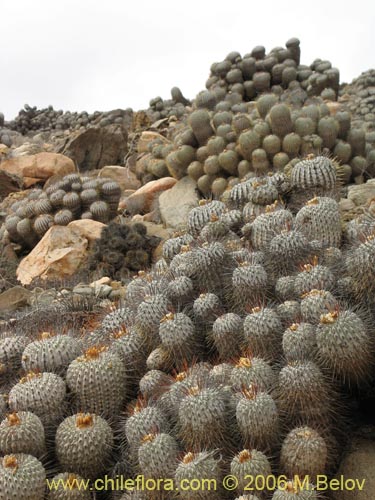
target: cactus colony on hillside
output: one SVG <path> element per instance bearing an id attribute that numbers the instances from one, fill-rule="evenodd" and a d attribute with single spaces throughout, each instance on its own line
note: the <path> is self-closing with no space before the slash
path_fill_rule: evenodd
<path id="1" fill-rule="evenodd" d="M 345 422 L 339 422 L 344 399 L 339 394 L 362 389 L 371 378 L 374 361 L 374 339 L 368 302 L 373 300 L 373 289 L 365 267 L 372 259 L 375 222 L 370 216 L 364 232 L 359 222 L 351 224 L 351 241 L 342 231 L 336 199 L 336 166 L 325 156 L 313 156 L 295 164 L 289 176 L 279 173 L 249 178 L 233 187 L 222 200 L 203 201 L 189 213 L 186 232 L 164 242 L 163 256 L 150 272 L 141 272 L 128 286 L 125 306 L 108 314 L 95 331 L 43 332 L 4 332 L 0 342 L 1 392 L 6 394 L 0 427 L 0 486 L 17 491 L 22 498 L 41 499 L 50 458 L 55 461 L 59 477 L 79 477 L 92 480 L 125 467 L 129 474 L 142 474 L 147 478 L 196 479 L 216 479 L 217 491 L 185 491 L 173 496 L 167 492 L 115 493 L 109 498 L 263 499 L 317 499 L 313 486 L 316 475 L 333 473 L 342 446 Z M 247 475 L 268 476 L 272 474 L 283 474 L 290 481 L 272 491 L 255 491 L 255 496 L 246 495 Z M 48 498 L 91 498 L 87 492 L 76 490 L 50 492 Z M 239 480 L 234 493 L 226 492 L 221 479 L 230 472 Z M 309 477 L 312 489 L 302 490 L 294 482 L 295 476 Z M 342 280 L 350 281 L 351 287 L 339 287 Z"/>

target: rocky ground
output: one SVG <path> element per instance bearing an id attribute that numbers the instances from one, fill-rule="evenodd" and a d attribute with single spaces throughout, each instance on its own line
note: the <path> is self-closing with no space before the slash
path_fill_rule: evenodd
<path id="1" fill-rule="evenodd" d="M 148 109 L 136 112 L 131 109 L 89 113 L 66 112 L 25 106 L 14 120 L 6 122 L 0 113 L 0 326 L 3 337 L 28 315 L 67 303 L 79 310 L 104 314 L 127 303 L 127 288 L 137 274 L 154 267 L 163 258 L 163 244 L 186 230 L 189 213 L 204 199 L 227 200 L 232 189 L 242 181 L 277 172 L 288 176 L 302 158 L 323 154 L 331 159 L 337 175 L 336 198 L 339 205 L 342 230 L 347 231 L 352 221 L 375 215 L 375 70 L 366 71 L 348 85 L 340 82 L 339 72 L 329 61 L 317 60 L 308 65 L 301 64 L 300 41 L 291 38 L 286 45 L 268 52 L 260 45 L 244 56 L 232 51 L 223 61 L 212 64 L 205 89 L 192 100 L 187 100 L 176 86 L 171 90 L 171 99 L 153 98 Z M 351 478 L 367 478 L 365 491 L 330 493 L 335 500 L 374 499 L 375 438 L 374 397 L 370 390 L 367 396 L 356 400 L 350 423 L 352 430 L 336 472 Z M 97 195 L 85 205 L 83 194 L 96 189 Z M 0 369 L 3 354 L 0 335 Z M 60 202 L 53 194 L 62 190 Z M 254 220 L 253 212 L 247 222 Z"/>

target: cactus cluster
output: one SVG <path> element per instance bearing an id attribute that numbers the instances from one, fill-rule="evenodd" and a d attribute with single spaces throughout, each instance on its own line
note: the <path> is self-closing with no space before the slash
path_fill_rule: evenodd
<path id="1" fill-rule="evenodd" d="M 267 54 L 264 47 L 258 46 L 242 57 L 238 52 L 231 52 L 223 61 L 212 64 L 210 76 L 206 83 L 206 89 L 198 94 L 193 102 L 193 106 L 185 120 L 169 129 L 169 143 L 163 143 L 157 139 L 149 144 L 149 154 L 142 161 L 149 176 L 159 177 L 170 175 L 179 178 L 188 175 L 197 181 L 198 187 L 204 195 L 220 196 L 246 175 L 261 175 L 269 171 L 288 172 L 300 158 L 312 153 L 329 152 L 336 160 L 340 180 L 346 182 L 354 178 L 358 182 L 371 174 L 374 162 L 374 141 L 370 142 L 363 123 L 357 120 L 352 125 L 350 113 L 343 104 L 337 107 L 339 84 L 339 70 L 328 61 L 317 59 L 309 67 L 300 63 L 300 41 L 294 37 L 286 43 L 286 48 L 276 47 Z"/>
<path id="2" fill-rule="evenodd" d="M 203 201 L 189 213 L 186 231 L 164 242 L 162 258 L 148 271 L 142 271 L 129 283 L 123 305 L 84 327 L 73 327 L 66 332 L 4 331 L 0 340 L 0 393 L 8 395 L 2 401 L 0 431 L 0 485 L 9 485 L 23 497 L 42 499 L 41 486 L 52 459 L 57 477 L 80 477 L 90 480 L 125 469 L 128 475 L 179 480 L 216 479 L 217 491 L 181 491 L 173 497 L 160 491 L 159 499 L 310 499 L 319 498 L 313 489 L 301 491 L 293 479 L 308 475 L 313 487 L 317 474 L 333 474 L 344 445 L 351 399 L 358 398 L 373 380 L 374 358 L 373 303 L 375 296 L 373 263 L 375 220 L 367 213 L 366 222 L 354 221 L 346 233 L 342 228 L 335 198 L 336 167 L 326 156 L 312 156 L 294 165 L 289 177 L 282 173 L 256 176 L 234 186 L 223 200 Z M 254 492 L 256 496 L 246 495 L 247 475 L 284 474 L 289 480 L 283 489 Z M 221 478 L 231 473 L 239 480 L 234 492 L 224 491 Z M 124 493 L 122 498 L 154 499 L 153 492 Z M 51 492 L 47 498 L 87 498 L 76 491 L 65 497 Z"/>
<path id="3" fill-rule="evenodd" d="M 106 112 L 101 112 L 97 111 L 90 113 L 85 111 L 81 112 L 74 112 L 59 110 L 55 110 L 52 105 L 38 110 L 36 106 L 25 104 L 23 109 L 21 109 L 16 117 L 6 125 L 10 128 L 9 129 L 17 131 L 25 135 L 30 132 L 36 133 L 41 131 L 52 130 L 60 131 L 67 130 L 81 130 L 93 126 L 98 126 L 103 127 L 112 124 L 122 124 L 131 123 L 133 113 L 131 109 L 123 110 L 119 109 Z"/>
<path id="4" fill-rule="evenodd" d="M 4 225 L 11 241 L 21 244 L 25 248 L 32 249 L 53 224 L 65 226 L 77 219 L 91 219 L 107 223 L 117 215 L 117 209 L 121 194 L 121 189 L 118 183 L 109 178 L 93 178 L 81 176 L 77 172 L 65 176 L 60 180 L 43 189 L 38 188 L 30 190 L 26 198 L 15 202 L 10 206 L 10 211 L 5 220 Z"/>
<path id="5" fill-rule="evenodd" d="M 111 222 L 103 228 L 99 239 L 95 240 L 93 247 L 89 255 L 89 260 L 88 265 L 91 270 L 97 270 L 104 276 L 109 276 L 113 279 L 119 279 L 128 277 L 130 273 L 148 268 L 150 264 L 152 252 L 159 243 L 161 238 L 148 235 L 146 226 L 141 223 L 123 224 Z"/>

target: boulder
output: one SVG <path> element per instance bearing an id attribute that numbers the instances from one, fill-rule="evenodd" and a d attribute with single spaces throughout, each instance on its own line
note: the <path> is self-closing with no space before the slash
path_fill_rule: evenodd
<path id="1" fill-rule="evenodd" d="M 150 131 L 144 131 L 141 135 L 137 144 L 137 147 L 138 153 L 144 153 L 149 152 L 148 148 L 150 143 L 157 140 L 162 142 L 164 144 L 168 144 L 170 141 L 160 134 L 156 132 Z"/>
<path id="2" fill-rule="evenodd" d="M 159 198 L 159 207 L 161 219 L 166 226 L 175 229 L 181 229 L 186 226 L 188 214 L 189 214 L 190 210 L 198 205 L 199 199 L 196 182 L 189 177 L 185 177 L 180 180 L 170 189 L 162 193 Z"/>
<path id="3" fill-rule="evenodd" d="M 21 286 L 16 286 L 11 288 L 0 294 L 0 313 L 10 312 L 16 310 L 29 304 L 32 292 L 26 289 Z"/>
<path id="4" fill-rule="evenodd" d="M 8 172 L 4 170 L 0 169 L 0 200 L 6 197 L 9 193 L 13 192 L 18 191 L 23 188 L 23 182 L 22 178 L 17 175 Z"/>
<path id="5" fill-rule="evenodd" d="M 176 184 L 177 180 L 171 177 L 165 177 L 147 183 L 132 194 L 125 200 L 119 204 L 119 208 L 128 210 L 131 214 L 142 213 L 147 213 L 151 211 L 155 204 L 158 196 L 164 191 L 171 188 Z"/>
<path id="6" fill-rule="evenodd" d="M 354 185 L 348 186 L 348 199 L 352 201 L 356 206 L 363 206 L 370 202 L 371 198 L 375 198 L 375 179 L 372 179 L 363 184 Z"/>
<path id="7" fill-rule="evenodd" d="M 128 167 L 116 166 L 104 166 L 100 171 L 98 177 L 107 177 L 117 181 L 120 186 L 122 190 L 138 190 L 141 186 L 141 181 L 137 179 L 136 175 Z"/>
<path id="8" fill-rule="evenodd" d="M 104 127 L 91 127 L 86 130 L 73 133 L 67 144 L 62 148 L 62 152 L 74 161 L 80 170 L 84 172 L 102 168 L 107 165 L 118 165 L 122 162 L 127 151 L 127 133 L 126 129 L 119 125 L 112 125 Z"/>
<path id="9" fill-rule="evenodd" d="M 63 279 L 64 277 L 71 276 L 86 262 L 87 256 L 87 251 L 92 241 L 99 237 L 102 228 L 104 224 L 91 220 L 74 221 L 67 226 L 52 226 L 34 248 L 20 263 L 17 269 L 16 274 L 19 281 L 25 285 L 30 284 L 34 278 L 40 278 L 44 280 L 51 279 Z"/>
<path id="10" fill-rule="evenodd" d="M 6 160 L 1 163 L 1 169 L 11 174 L 13 174 L 23 179 L 24 185 L 26 188 L 36 183 L 45 181 L 50 177 L 54 175 L 65 175 L 76 171 L 75 166 L 72 160 L 66 156 L 56 153 L 43 152 L 33 155 L 26 155 L 13 158 Z"/>
<path id="11" fill-rule="evenodd" d="M 375 477 L 374 473 L 375 467 L 375 441 L 362 438 L 355 438 L 352 442 L 349 451 L 342 461 L 335 478 L 339 480 L 343 477 L 345 479 L 350 480 L 350 486 L 347 482 L 345 487 L 331 493 L 334 500 L 373 500 L 375 492 Z M 350 491 L 353 481 L 359 481 L 356 488 Z M 363 480 L 364 482 L 362 490 L 358 486 Z"/>
<path id="12" fill-rule="evenodd" d="M 68 227 L 76 231 L 82 236 L 88 240 L 90 244 L 95 240 L 100 238 L 102 230 L 106 225 L 98 221 L 87 219 L 78 219 L 80 220 L 75 220 L 68 224 L 67 228 Z"/>

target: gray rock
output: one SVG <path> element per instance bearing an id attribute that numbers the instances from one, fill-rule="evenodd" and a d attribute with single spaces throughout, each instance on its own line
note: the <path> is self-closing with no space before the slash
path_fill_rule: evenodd
<path id="1" fill-rule="evenodd" d="M 16 310 L 25 306 L 29 304 L 32 294 L 32 292 L 26 289 L 21 286 L 16 286 L 11 288 L 0 294 L 0 313 L 3 313 Z"/>
<path id="2" fill-rule="evenodd" d="M 63 149 L 63 153 L 74 161 L 81 172 L 99 169 L 107 165 L 120 165 L 127 150 L 127 131 L 121 125 L 111 125 L 104 128 L 90 128 L 81 132 L 74 133 L 71 138 Z"/>
<path id="3" fill-rule="evenodd" d="M 9 193 L 21 190 L 23 186 L 23 179 L 16 175 L 12 174 L 0 169 L 0 200 L 6 197 Z"/>
<path id="4" fill-rule="evenodd" d="M 186 226 L 188 215 L 191 209 L 197 206 L 199 199 L 195 181 L 189 177 L 185 177 L 180 180 L 170 189 L 162 193 L 159 198 L 159 208 L 162 221 L 168 227 L 175 229 L 180 229 Z"/>
<path id="5" fill-rule="evenodd" d="M 335 478 L 340 480 L 341 476 L 348 480 L 352 480 L 361 482 L 364 480 L 363 488 L 361 492 L 358 487 L 350 492 L 348 487 L 349 483 L 347 483 L 347 487 L 340 490 L 332 492 L 332 498 L 335 500 L 373 500 L 375 493 L 375 441 L 361 438 L 355 438 L 351 444 L 350 450 L 342 461 Z"/>
<path id="6" fill-rule="evenodd" d="M 92 287 L 83 285 L 78 285 L 73 289 L 73 293 L 85 296 L 90 296 L 94 294 L 94 290 Z"/>

